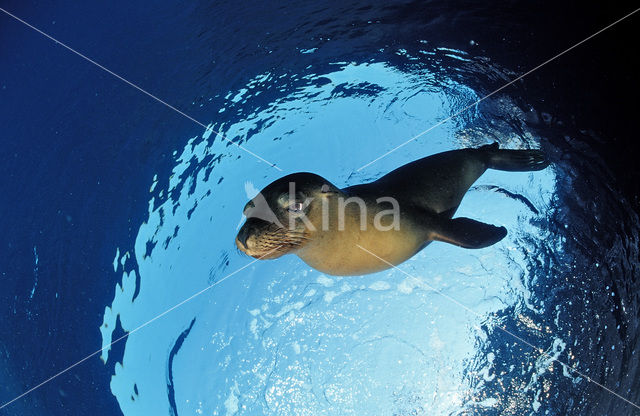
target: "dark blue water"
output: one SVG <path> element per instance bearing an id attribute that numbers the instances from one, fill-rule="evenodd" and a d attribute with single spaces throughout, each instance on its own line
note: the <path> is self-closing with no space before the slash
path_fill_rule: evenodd
<path id="1" fill-rule="evenodd" d="M 292 258 L 254 265 L 191 302 L 0 410 L 0 414 L 241 414 L 639 414 L 636 408 L 549 358 L 553 356 L 634 403 L 639 403 L 638 167 L 630 147 L 635 138 L 634 107 L 620 104 L 638 96 L 636 15 L 364 171 L 356 169 L 634 9 L 591 10 L 540 2 L 529 5 L 512 2 L 491 6 L 468 2 L 310 2 L 297 5 L 165 2 L 152 7 L 121 2 L 101 5 L 2 1 L 2 7 L 273 162 L 286 171 L 313 170 L 343 186 L 367 180 L 428 153 L 497 141 L 508 147 L 540 146 L 549 154 L 554 166 L 540 175 L 486 175 L 467 197 L 460 213 L 507 225 L 511 234 L 503 244 L 475 253 L 440 247 L 427 250 L 405 269 L 419 280 L 392 273 L 354 279 L 326 279 Z M 202 128 L 2 13 L 0 17 L 0 228 L 3 238 L 0 254 L 0 401 L 2 405 L 248 262 L 233 249 L 233 234 L 251 187 L 261 187 L 283 174 L 209 134 Z M 461 311 L 427 287 L 435 287 L 471 307 L 480 317 Z M 495 327 L 499 325 L 546 352 L 543 356 Z"/>

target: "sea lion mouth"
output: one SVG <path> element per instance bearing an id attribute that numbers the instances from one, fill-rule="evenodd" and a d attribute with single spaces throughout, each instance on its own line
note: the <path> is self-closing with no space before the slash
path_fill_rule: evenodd
<path id="1" fill-rule="evenodd" d="M 257 259 L 274 259 L 280 257 L 285 254 L 293 252 L 304 245 L 310 239 L 305 230 L 289 229 L 280 226 L 276 224 L 253 218 L 249 218 L 239 231 L 235 240 L 237 248 L 246 254 Z"/>

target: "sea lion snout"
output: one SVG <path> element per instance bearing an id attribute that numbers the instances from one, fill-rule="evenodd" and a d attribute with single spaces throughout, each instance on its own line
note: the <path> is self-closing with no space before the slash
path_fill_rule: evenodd
<path id="1" fill-rule="evenodd" d="M 257 248 L 257 240 L 256 236 L 260 235 L 260 229 L 269 225 L 267 222 L 256 218 L 248 218 L 247 220 L 240 229 L 235 239 L 236 245 L 240 250 L 249 255 L 255 257 L 254 254 Z"/>
<path id="2" fill-rule="evenodd" d="M 249 231 L 248 227 L 243 226 L 238 233 L 238 234 L 235 241 L 237 246 L 240 250 L 244 251 L 248 248 L 247 243 L 247 239 L 249 235 Z"/>
<path id="3" fill-rule="evenodd" d="M 252 217 L 248 219 L 239 231 L 236 237 L 235 242 L 239 250 L 252 257 L 260 259 L 274 259 L 297 249 L 303 245 L 308 239 L 307 234 L 303 231 L 283 227 L 279 224 Z"/>

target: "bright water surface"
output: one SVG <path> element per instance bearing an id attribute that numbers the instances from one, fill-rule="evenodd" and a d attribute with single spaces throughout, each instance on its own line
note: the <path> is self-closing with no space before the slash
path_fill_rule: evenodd
<path id="1" fill-rule="evenodd" d="M 571 303 L 545 292 L 549 284 L 561 291 L 576 268 L 576 256 L 566 252 L 566 234 L 549 226 L 558 218 L 557 167 L 531 173 L 487 172 L 467 194 L 457 214 L 508 227 L 509 235 L 498 244 L 481 250 L 467 250 L 436 242 L 397 269 L 360 277 L 330 277 L 313 270 L 294 256 L 256 263 L 234 274 L 249 261 L 236 250 L 233 239 L 241 221 L 242 206 L 261 188 L 284 174 L 245 154 L 205 130 L 175 154 L 175 166 L 166 186 L 150 183 L 149 220 L 140 226 L 134 251 L 117 251 L 113 266 L 119 272 L 129 256 L 136 256 L 140 278 L 137 287 L 135 272 L 124 270 L 122 286 L 105 312 L 103 345 L 110 344 L 118 315 L 123 329 L 130 331 L 218 280 L 222 282 L 128 338 L 122 365 L 118 365 L 110 386 L 125 414 L 161 414 L 169 408 L 175 414 L 270 414 L 277 415 L 452 414 L 509 409 L 518 414 L 535 412 L 560 398 L 556 385 L 584 388 L 588 381 L 553 361 L 552 357 L 569 361 L 588 374 L 590 370 L 576 356 L 584 347 L 581 335 L 572 330 Z M 337 61 L 330 72 L 316 73 L 311 65 L 304 74 L 295 74 L 301 86 L 261 107 L 252 103 L 262 92 L 292 82 L 290 75 L 273 72 L 258 74 L 244 88 L 227 92 L 218 114 L 237 112 L 241 121 L 226 124 L 213 114 L 210 128 L 242 143 L 288 172 L 315 171 L 341 187 L 370 180 L 405 163 L 436 152 L 485 144 L 494 140 L 508 148 L 540 147 L 541 138 L 527 130 L 516 132 L 497 118 L 525 116 L 505 97 L 485 102 L 358 173 L 354 170 L 389 150 L 391 137 L 396 143 L 410 138 L 480 98 L 471 88 L 419 68 L 408 72 L 383 62 L 349 63 Z M 425 60 L 445 55 L 469 62 L 463 51 L 424 50 Z M 498 329 L 502 326 L 540 349 L 544 354 Z"/>
<path id="2" fill-rule="evenodd" d="M 578 91 L 563 95 L 549 75 L 568 70 L 578 80 L 591 67 L 569 62 L 581 48 L 446 122 L 366 168 L 356 169 L 456 113 L 578 40 L 587 25 L 562 21 L 563 37 L 554 38 L 545 17 L 556 13 L 531 6 L 474 6 L 452 2 L 313 2 L 296 4 L 159 2 L 154 8 L 131 2 L 47 4 L 6 1 L 2 5 L 209 126 L 209 130 L 188 120 L 4 15 L 0 24 L 3 153 L 2 208 L 2 302 L 0 334 L 0 393 L 3 404 L 103 346 L 103 352 L 1 410 L 4 415 L 96 414 L 155 415 L 627 415 L 636 409 L 593 381 L 636 403 L 640 401 L 639 333 L 638 217 L 616 186 L 602 156 L 583 138 L 593 136 L 586 126 L 574 126 L 558 114 L 547 114 L 535 105 L 552 96 L 561 107 L 578 108 Z M 373 180 L 404 163 L 442 151 L 496 142 L 505 148 L 543 148 L 553 163 L 547 170 L 528 173 L 487 171 L 467 194 L 457 214 L 506 227 L 510 234 L 495 246 L 473 251 L 435 242 L 399 268 L 367 276 L 331 277 L 314 271 L 294 256 L 251 264 L 233 245 L 245 202 L 268 183 L 290 172 L 311 171 L 342 187 Z M 277 165 L 282 172 L 218 138 L 213 129 Z M 618 108 L 602 103 L 603 120 L 619 124 Z M 204 292 L 141 328 L 145 323 L 208 287 Z M 553 359 L 575 366 L 580 375 Z"/>

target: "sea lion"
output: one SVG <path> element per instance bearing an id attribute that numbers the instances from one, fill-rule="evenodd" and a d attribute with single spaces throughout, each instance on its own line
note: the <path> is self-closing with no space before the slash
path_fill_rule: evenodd
<path id="1" fill-rule="evenodd" d="M 549 163 L 541 150 L 504 150 L 495 143 L 487 146 L 443 152 L 408 163 L 372 182 L 339 189 L 321 176 L 306 172 L 290 174 L 271 183 L 245 205 L 244 212 L 247 220 L 237 234 L 236 245 L 241 251 L 255 258 L 273 259 L 288 253 L 295 254 L 310 266 L 322 272 L 333 275 L 360 275 L 380 271 L 401 263 L 410 258 L 432 241 L 440 241 L 466 248 L 483 248 L 498 242 L 507 235 L 507 229 L 463 217 L 452 218 L 465 194 L 473 183 L 488 169 L 508 171 L 532 171 L 544 169 Z"/>

